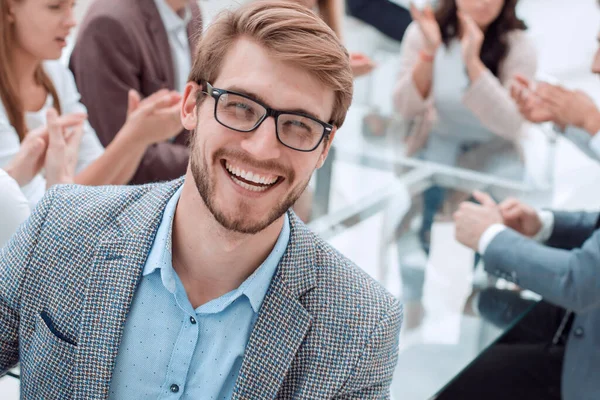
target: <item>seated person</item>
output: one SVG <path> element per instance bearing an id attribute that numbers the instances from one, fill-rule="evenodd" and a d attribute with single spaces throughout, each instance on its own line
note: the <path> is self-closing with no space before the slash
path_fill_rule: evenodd
<path id="1" fill-rule="evenodd" d="M 584 92 L 579 90 L 570 90 L 558 85 L 542 82 L 533 82 L 521 76 L 517 76 L 511 89 L 511 93 L 524 117 L 533 123 L 552 122 L 556 130 L 565 134 L 568 139 L 572 140 L 589 156 L 596 159 L 600 159 L 600 111 L 593 100 Z M 600 48 L 596 54 L 592 67 L 592 72 L 600 75 Z"/>
<path id="2" fill-rule="evenodd" d="M 126 120 L 129 89 L 134 89 L 144 98 L 163 88 L 182 93 L 191 68 L 191 54 L 202 31 L 202 21 L 198 2 L 193 0 L 95 0 L 90 6 L 79 30 L 76 43 L 70 59 L 70 67 L 81 95 L 81 101 L 88 110 L 90 123 L 94 128 L 102 145 L 107 146 L 114 141 L 117 134 Z M 134 174 L 129 177 L 129 182 L 137 184 L 169 180 L 184 175 L 187 166 L 189 154 L 187 147 L 188 133 L 183 131 L 172 139 L 158 141 L 146 147 Z"/>
<path id="3" fill-rule="evenodd" d="M 390 38 L 397 41 L 401 41 L 407 28 L 412 21 L 409 10 L 394 2 L 389 0 L 347 0 L 347 6 L 349 14 L 358 19 L 372 26 Z"/>
<path id="4" fill-rule="evenodd" d="M 406 120 L 418 119 L 406 141 L 406 155 L 418 154 L 422 159 L 451 166 L 455 166 L 461 153 L 484 144 L 493 149 L 511 147 L 519 136 L 524 120 L 509 93 L 509 87 L 513 76 L 518 73 L 530 78 L 535 75 L 537 61 L 534 47 L 525 33 L 526 25 L 516 15 L 517 0 L 493 0 L 484 2 L 477 0 L 441 0 L 435 13 L 427 6 L 422 12 L 412 5 L 411 10 L 414 22 L 408 28 L 402 43 L 400 73 L 394 94 L 395 109 Z M 444 189 L 433 186 L 424 193 L 424 210 L 420 238 L 425 251 L 429 252 L 429 236 L 434 217 L 445 197 Z M 502 167 L 504 178 L 515 178 L 511 169 Z M 480 155 L 479 163 L 489 158 Z"/>
<path id="5" fill-rule="evenodd" d="M 285 1 L 252 3 L 220 15 L 206 31 L 196 53 L 181 107 L 181 122 L 192 132 L 189 167 L 183 178 L 161 184 L 96 188 L 62 184 L 49 191 L 32 215 L 0 252 L 0 375 L 20 361 L 22 397 L 28 399 L 148 399 L 164 397 L 199 399 L 272 399 L 276 398 L 337 399 L 387 399 L 398 354 L 402 309 L 397 300 L 367 274 L 309 230 L 289 209 L 303 191 L 315 169 L 324 163 L 338 128 L 342 126 L 352 99 L 353 79 L 347 51 L 326 24 L 305 8 Z"/>
<path id="6" fill-rule="evenodd" d="M 59 118 L 55 110 L 51 108 L 47 112 L 48 129 L 40 128 L 26 135 L 17 154 L 5 168 L 0 170 L 0 207 L 2 211 L 0 219 L 0 249 L 16 231 L 20 224 L 28 218 L 31 212 L 28 200 L 21 191 L 19 187 L 29 183 L 44 167 L 47 187 L 57 184 L 73 183 L 75 164 L 82 134 L 84 118 L 74 115 Z"/>
<path id="7" fill-rule="evenodd" d="M 1 57 L 8 67 L 0 69 L 0 167 L 6 166 L 15 156 L 29 131 L 46 125 L 46 111 L 53 106 L 61 115 L 86 112 L 85 108 L 79 101 L 80 97 L 71 72 L 57 61 L 51 61 L 59 58 L 66 44 L 65 39 L 75 23 L 71 1 L 54 2 L 50 6 L 36 0 L 0 0 L 2 40 L 9 42 L 0 43 Z M 181 130 L 181 123 L 178 119 L 178 110 L 179 95 L 165 91 L 139 102 L 134 95 L 130 95 L 129 115 L 125 124 L 119 131 L 118 137 L 104 150 L 92 128 L 85 120 L 74 182 L 88 185 L 121 184 L 127 183 L 134 174 L 147 147 L 171 137 Z M 32 205 L 41 199 L 46 189 L 46 183 L 42 175 L 38 174 L 22 190 Z"/>
<path id="8" fill-rule="evenodd" d="M 597 340 L 600 334 L 600 281 L 598 274 L 600 263 L 600 217 L 599 213 L 538 211 L 514 199 L 509 199 L 498 205 L 485 193 L 475 193 L 475 197 L 481 204 L 464 202 L 455 214 L 457 240 L 483 255 L 485 270 L 541 295 L 547 303 L 540 303 L 519 325 L 517 330 L 509 333 L 509 337 L 476 360 L 438 399 L 512 399 L 521 400 L 538 399 L 575 400 L 600 398 L 600 381 L 596 378 L 600 367 L 600 355 Z"/>

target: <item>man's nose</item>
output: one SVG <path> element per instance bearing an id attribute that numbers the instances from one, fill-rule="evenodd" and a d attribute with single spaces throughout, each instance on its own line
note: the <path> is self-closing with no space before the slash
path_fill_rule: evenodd
<path id="1" fill-rule="evenodd" d="M 276 128 L 274 119 L 271 117 L 267 117 L 256 130 L 247 134 L 248 135 L 241 143 L 242 148 L 257 159 L 260 160 L 276 159 L 280 157 L 281 147 L 276 135 Z"/>

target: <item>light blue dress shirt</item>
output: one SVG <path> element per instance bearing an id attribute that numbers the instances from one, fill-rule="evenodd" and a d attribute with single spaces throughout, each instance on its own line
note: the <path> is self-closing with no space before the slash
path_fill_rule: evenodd
<path id="1" fill-rule="evenodd" d="M 241 366 L 246 346 L 258 313 L 278 264 L 289 243 L 290 229 L 287 214 L 279 237 L 271 253 L 257 270 L 236 289 L 193 310 L 182 283 L 172 266 L 171 240 L 172 222 L 181 192 L 181 187 L 168 202 L 147 260 L 127 318 L 113 373 L 109 395 L 110 399 L 230 399 Z"/>

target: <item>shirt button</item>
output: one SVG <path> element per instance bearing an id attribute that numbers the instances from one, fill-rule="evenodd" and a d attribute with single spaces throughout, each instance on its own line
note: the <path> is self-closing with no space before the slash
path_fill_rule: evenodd
<path id="1" fill-rule="evenodd" d="M 584 333 L 584 332 L 583 328 L 579 327 L 577 327 L 574 332 L 574 336 L 578 338 L 579 338 L 583 337 Z"/>
<path id="2" fill-rule="evenodd" d="M 172 384 L 170 387 L 171 392 L 176 393 L 179 391 L 179 386 L 176 384 Z"/>
<path id="3" fill-rule="evenodd" d="M 197 322 L 194 317 L 190 317 L 190 321 L 192 324 L 196 324 Z"/>

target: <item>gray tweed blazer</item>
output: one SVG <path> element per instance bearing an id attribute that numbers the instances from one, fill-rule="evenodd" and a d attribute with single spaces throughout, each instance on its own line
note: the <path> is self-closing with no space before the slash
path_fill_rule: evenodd
<path id="1" fill-rule="evenodd" d="M 50 190 L 29 219 L 0 253 L 0 375 L 20 361 L 22 374 L 21 392 L 24 399 L 106 399 L 127 314 L 167 201 L 182 183 L 181 179 L 173 182 L 134 187 L 100 187 L 62 186 Z M 310 231 L 290 211 L 291 235 L 287 249 L 273 278 L 249 341 L 232 399 L 386 399 L 397 359 L 402 310 L 400 304 L 379 285 L 347 259 Z"/>

